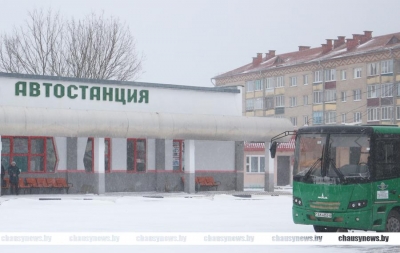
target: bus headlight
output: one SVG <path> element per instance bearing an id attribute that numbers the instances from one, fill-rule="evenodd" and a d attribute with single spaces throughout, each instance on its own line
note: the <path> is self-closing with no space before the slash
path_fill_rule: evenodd
<path id="1" fill-rule="evenodd" d="M 293 197 L 293 202 L 295 205 L 302 206 L 302 202 L 301 198 L 295 197 Z"/>
<path id="2" fill-rule="evenodd" d="M 348 208 L 351 209 L 357 209 L 362 208 L 367 206 L 367 200 L 358 200 L 360 201 L 355 201 L 349 202 Z"/>

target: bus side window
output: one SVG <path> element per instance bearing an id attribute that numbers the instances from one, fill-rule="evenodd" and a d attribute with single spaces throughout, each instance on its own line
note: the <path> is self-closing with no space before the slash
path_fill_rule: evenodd
<path id="1" fill-rule="evenodd" d="M 392 178 L 400 175 L 400 165 L 399 167 L 400 157 L 396 152 L 400 147 L 400 143 L 395 140 L 386 140 L 384 141 L 379 141 L 377 144 L 377 150 L 375 158 L 376 158 L 376 178 L 381 179 Z"/>

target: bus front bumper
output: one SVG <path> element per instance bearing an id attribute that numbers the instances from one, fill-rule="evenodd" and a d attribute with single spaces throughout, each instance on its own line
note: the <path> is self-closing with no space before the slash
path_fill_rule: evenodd
<path id="1" fill-rule="evenodd" d="M 345 228 L 349 229 L 366 230 L 372 230 L 372 221 L 371 210 L 370 210 L 343 212 L 324 211 L 320 211 L 302 208 L 297 206 L 292 206 L 292 212 L 293 220 L 295 224 L 313 225 L 331 227 Z"/>

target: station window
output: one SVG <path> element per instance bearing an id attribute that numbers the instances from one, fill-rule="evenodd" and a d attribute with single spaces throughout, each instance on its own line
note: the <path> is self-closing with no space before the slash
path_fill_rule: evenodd
<path id="1" fill-rule="evenodd" d="M 265 171 L 265 157 L 263 156 L 246 156 L 246 172 L 249 173 L 264 173 Z"/>
<path id="2" fill-rule="evenodd" d="M 93 137 L 89 137 L 87 141 L 86 147 L 85 149 L 84 160 L 83 160 L 86 173 L 87 172 L 93 172 L 94 170 L 93 158 L 94 156 L 94 139 Z M 105 163 L 105 172 L 110 172 L 111 164 L 111 139 L 109 138 L 105 138 L 104 143 L 105 141 L 105 150 L 104 155 L 105 155 L 104 159 Z"/>
<path id="3" fill-rule="evenodd" d="M 184 141 L 182 140 L 173 140 L 173 171 L 184 171 L 184 165 L 183 167 L 184 161 Z"/>
<path id="4" fill-rule="evenodd" d="M 9 136 L 2 136 L 1 140 L 2 142 L 2 165 L 7 169 L 11 161 L 15 161 L 22 172 L 42 172 L 40 173 L 49 172 L 54 172 L 56 165 L 57 161 L 57 157 L 52 137 L 29 137 L 17 136 L 13 137 Z"/>
<path id="5" fill-rule="evenodd" d="M 127 171 L 134 172 L 142 172 L 146 171 L 146 139 L 136 139 L 131 138 L 127 139 Z"/>

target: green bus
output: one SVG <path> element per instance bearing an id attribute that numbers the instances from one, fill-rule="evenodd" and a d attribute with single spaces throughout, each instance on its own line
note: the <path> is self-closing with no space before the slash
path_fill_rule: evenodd
<path id="1" fill-rule="evenodd" d="M 315 126 L 299 128 L 296 134 L 295 156 L 293 170 L 293 201 L 292 212 L 294 224 L 313 225 L 316 232 L 331 232 L 353 230 L 365 230 L 385 232 L 400 232 L 400 128 L 396 126 L 375 125 L 357 126 L 337 125 L 333 126 Z"/>

